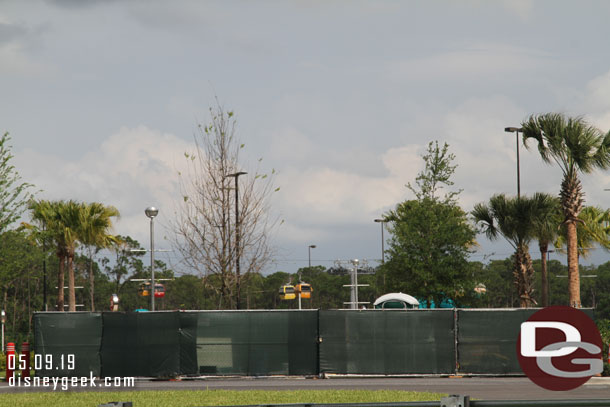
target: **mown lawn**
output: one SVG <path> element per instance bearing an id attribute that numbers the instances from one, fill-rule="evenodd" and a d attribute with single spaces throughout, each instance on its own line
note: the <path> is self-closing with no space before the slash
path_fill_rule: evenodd
<path id="1" fill-rule="evenodd" d="M 435 393 L 379 390 L 375 391 L 363 390 L 326 390 L 270 391 L 248 390 L 239 391 L 229 390 L 203 390 L 199 391 L 132 391 L 110 392 L 64 392 L 60 391 L 37 393 L 1 394 L 0 401 L 1 406 L 20 407 L 46 407 L 50 406 L 73 407 L 92 407 L 113 401 L 132 401 L 135 407 L 172 407 L 237 405 L 303 403 L 346 403 L 369 402 L 424 401 L 436 401 L 446 395 Z"/>

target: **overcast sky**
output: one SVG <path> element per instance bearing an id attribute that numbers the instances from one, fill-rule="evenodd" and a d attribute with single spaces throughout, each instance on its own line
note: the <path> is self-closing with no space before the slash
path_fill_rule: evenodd
<path id="1" fill-rule="evenodd" d="M 604 131 L 610 130 L 610 100 L 609 3 L 605 1 L 326 1 L 0 1 L 0 131 L 10 131 L 17 168 L 25 180 L 41 188 L 40 198 L 97 201 L 116 206 L 122 214 L 114 233 L 132 236 L 148 247 L 148 221 L 143 210 L 151 204 L 160 208 L 159 224 L 167 224 L 177 196 L 177 173 L 184 164 L 184 152 L 191 149 L 196 125 L 208 122 L 207 111 L 217 97 L 225 108 L 236 112 L 239 138 L 246 144 L 244 170 L 252 170 L 261 156 L 263 169 L 279 171 L 275 182 L 281 189 L 272 199 L 273 210 L 285 221 L 274 236 L 279 255 L 268 271 L 293 271 L 307 264 L 307 246 L 316 243 L 311 262 L 330 267 L 335 259 L 380 259 L 381 227 L 372 220 L 412 195 L 406 187 L 423 167 L 421 156 L 430 140 L 446 141 L 456 156 L 455 188 L 464 189 L 459 201 L 466 211 L 495 193 L 516 194 L 516 138 L 502 129 L 518 125 L 530 114 L 554 111 L 583 116 Z M 540 191 L 558 194 L 561 175 L 559 168 L 544 165 L 536 152 L 521 150 L 521 193 Z M 584 180 L 587 203 L 608 207 L 610 180 L 608 172 L 598 172 Z M 491 244 L 480 235 L 480 248 L 471 259 L 505 258 L 512 253 L 506 244 Z M 599 264 L 608 260 L 608 254 L 598 249 L 590 261 Z M 170 232 L 158 227 L 157 247 L 170 248 L 161 238 Z M 165 253 L 157 256 L 172 263 L 177 254 Z M 535 244 L 531 256 L 539 257 Z"/>

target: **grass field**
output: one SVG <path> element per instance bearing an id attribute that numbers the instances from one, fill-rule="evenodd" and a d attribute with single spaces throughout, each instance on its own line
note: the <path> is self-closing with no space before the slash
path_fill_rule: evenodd
<path id="1" fill-rule="evenodd" d="M 346 403 L 369 402 L 424 401 L 438 401 L 444 394 L 401 391 L 388 391 L 382 390 L 376 391 L 356 390 L 272 391 L 246 390 L 242 391 L 226 390 L 203 390 L 199 391 L 145 391 L 99 392 L 58 392 L 3 394 L 0 398 L 1 406 L 20 407 L 56 406 L 67 407 L 94 407 L 100 404 L 115 401 L 132 401 L 135 407 L 172 407 L 238 405 L 293 403 Z"/>

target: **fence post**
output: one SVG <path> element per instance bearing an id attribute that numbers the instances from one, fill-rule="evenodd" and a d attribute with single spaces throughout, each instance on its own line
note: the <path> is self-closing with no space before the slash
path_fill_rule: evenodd
<path id="1" fill-rule="evenodd" d="M 9 382 L 11 378 L 13 378 L 14 373 L 16 369 L 17 364 L 15 350 L 15 343 L 10 342 L 6 344 L 6 372 L 5 381 Z"/>
<path id="2" fill-rule="evenodd" d="M 21 347 L 21 351 L 22 357 L 24 360 L 24 368 L 21 373 L 21 376 L 24 377 L 24 376 L 29 377 L 30 375 L 30 346 L 28 342 L 23 342 Z"/>
<path id="3" fill-rule="evenodd" d="M 453 308 L 454 314 L 454 358 L 455 362 L 454 367 L 454 375 L 458 375 L 459 367 L 459 361 L 458 356 L 459 358 L 458 347 L 458 331 L 459 327 L 458 310 L 457 308 Z"/>
<path id="4" fill-rule="evenodd" d="M 470 407 L 470 403 L 469 396 L 453 395 L 449 395 L 451 396 L 441 398 L 440 407 Z"/>

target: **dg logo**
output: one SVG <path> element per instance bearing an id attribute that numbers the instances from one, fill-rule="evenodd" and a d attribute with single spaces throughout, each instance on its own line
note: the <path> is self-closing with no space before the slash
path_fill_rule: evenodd
<path id="1" fill-rule="evenodd" d="M 602 340 L 599 332 L 594 322 L 583 312 L 574 308 L 563 306 L 553 306 L 537 311 L 525 322 L 521 324 L 520 334 L 517 343 L 517 352 L 519 363 L 524 373 L 536 384 L 546 389 L 555 391 L 570 390 L 578 387 L 586 382 L 594 375 L 603 372 L 602 349 Z"/>

